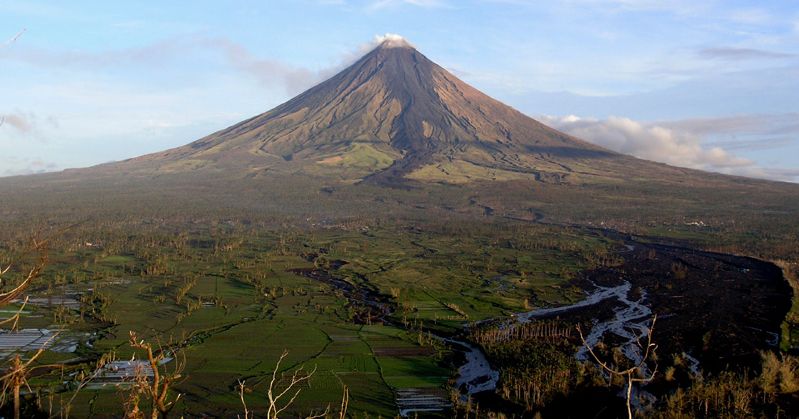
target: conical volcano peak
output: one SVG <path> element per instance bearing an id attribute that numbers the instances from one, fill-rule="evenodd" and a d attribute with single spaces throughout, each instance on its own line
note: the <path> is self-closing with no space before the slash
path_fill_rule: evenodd
<path id="1" fill-rule="evenodd" d="M 384 35 L 379 35 L 374 38 L 380 48 L 409 48 L 413 49 L 414 47 L 409 41 L 400 35 L 391 33 L 387 33 Z"/>
<path id="2" fill-rule="evenodd" d="M 567 164 L 552 163 L 552 156 L 607 156 L 608 152 L 549 128 L 478 91 L 426 57 L 401 35 L 389 33 L 375 37 L 376 47 L 344 70 L 276 108 L 182 147 L 142 159 L 170 161 L 177 165 L 212 165 L 234 169 L 268 168 L 272 170 L 298 170 L 313 174 L 321 173 L 375 179 L 438 179 L 456 170 L 458 179 L 489 179 L 500 171 L 510 178 L 544 176 L 539 173 L 547 170 L 566 175 L 571 169 Z"/>

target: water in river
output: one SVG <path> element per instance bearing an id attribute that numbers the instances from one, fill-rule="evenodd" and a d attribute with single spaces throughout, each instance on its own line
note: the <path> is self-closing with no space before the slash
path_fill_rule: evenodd
<path id="1" fill-rule="evenodd" d="M 642 293 L 638 299 L 629 299 L 631 284 L 626 281 L 622 284 L 614 287 L 598 287 L 587 295 L 585 299 L 571 305 L 533 310 L 515 315 L 511 321 L 526 323 L 538 318 L 542 318 L 593 305 L 609 299 L 615 299 L 623 306 L 615 312 L 613 317 L 604 321 L 597 321 L 585 337 L 587 343 L 592 347 L 598 344 L 606 333 L 612 333 L 624 339 L 624 343 L 620 345 L 622 352 L 627 358 L 636 363 L 640 362 L 642 355 L 638 342 L 649 333 L 652 311 L 643 304 L 646 295 Z M 448 342 L 461 348 L 464 352 L 466 363 L 459 368 L 458 387 L 469 395 L 496 388 L 499 376 L 498 372 L 492 369 L 485 356 L 479 348 L 460 341 L 447 339 Z M 588 360 L 588 350 L 582 346 L 575 356 L 580 360 Z"/>

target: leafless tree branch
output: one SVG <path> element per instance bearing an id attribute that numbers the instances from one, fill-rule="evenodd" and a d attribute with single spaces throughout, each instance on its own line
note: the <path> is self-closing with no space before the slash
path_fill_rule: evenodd
<path id="1" fill-rule="evenodd" d="M 651 381 L 656 375 L 658 368 L 657 362 L 649 375 L 645 374 L 647 361 L 654 355 L 658 346 L 652 342 L 652 336 L 657 317 L 658 316 L 654 316 L 650 327 L 647 333 L 647 341 L 645 349 L 638 338 L 637 345 L 645 350 L 642 356 L 638 363 L 624 370 L 617 369 L 612 367 L 597 356 L 593 349 L 586 341 L 579 325 L 576 327 L 583 345 L 585 346 L 594 360 L 600 367 L 611 375 L 625 378 L 627 382 L 626 401 L 626 405 L 629 419 L 633 419 L 633 414 L 631 406 L 632 390 L 633 383 L 643 383 Z"/>
<path id="2" fill-rule="evenodd" d="M 165 350 L 159 342 L 157 352 L 151 343 L 137 337 L 136 332 L 130 331 L 129 343 L 132 348 L 143 350 L 146 356 L 146 361 L 152 370 L 152 382 L 144 371 L 137 371 L 129 401 L 129 411 L 138 412 L 138 394 L 144 394 L 149 398 L 152 404 L 151 418 L 155 419 L 167 415 L 183 395 L 178 393 L 174 400 L 169 401 L 170 388 L 183 377 L 182 372 L 185 367 L 185 359 L 178 351 Z M 167 354 L 173 354 L 175 366 L 172 372 L 161 371 L 163 361 L 167 359 Z"/>

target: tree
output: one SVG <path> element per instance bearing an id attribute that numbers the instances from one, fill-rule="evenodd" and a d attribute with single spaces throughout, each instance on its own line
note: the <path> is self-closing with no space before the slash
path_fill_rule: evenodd
<path id="1" fill-rule="evenodd" d="M 267 388 L 267 398 L 268 400 L 267 419 L 277 419 L 287 409 L 291 406 L 302 391 L 302 385 L 310 380 L 316 371 L 316 367 L 307 372 L 304 367 L 300 367 L 294 370 L 287 381 L 277 376 L 282 361 L 288 356 L 288 351 L 284 350 L 277 361 Z M 245 394 L 247 390 L 244 381 L 239 381 L 238 387 L 240 399 L 244 410 L 244 414 L 243 419 L 255 419 L 255 413 L 249 411 L 245 398 Z M 344 384 L 342 398 L 339 410 L 336 416 L 340 419 L 344 419 L 348 408 L 349 398 L 349 392 L 347 386 Z M 331 409 L 329 404 L 324 411 L 318 414 L 312 414 L 306 417 L 306 419 L 326 418 L 331 414 Z"/>
<path id="2" fill-rule="evenodd" d="M 144 414 L 139 407 L 140 397 L 143 395 L 150 400 L 151 406 L 150 418 L 155 419 L 167 416 L 182 395 L 178 394 L 174 399 L 170 401 L 170 390 L 175 383 L 182 379 L 182 372 L 185 366 L 185 359 L 180 358 L 180 353 L 173 349 L 165 349 L 159 345 L 158 350 L 154 351 L 152 344 L 138 338 L 136 332 L 130 331 L 130 347 L 142 350 L 146 353 L 146 362 L 152 373 L 151 379 L 145 368 L 138 368 L 135 374 L 134 381 L 127 403 L 127 418 L 143 418 Z M 166 371 L 164 366 L 170 356 L 174 357 L 175 366 L 171 372 Z"/>
<path id="3" fill-rule="evenodd" d="M 19 354 L 14 356 L 0 379 L 2 383 L 2 396 L 0 396 L 0 404 L 5 404 L 8 393 L 12 392 L 14 419 L 20 418 L 21 406 L 20 391 L 23 386 L 28 386 L 27 379 L 33 369 L 32 365 L 53 339 L 52 337 L 27 361 L 23 362 Z M 31 249 L 39 253 L 38 259 L 20 282 L 8 291 L 0 292 L 0 307 L 5 306 L 21 296 L 41 273 L 47 263 L 46 241 L 41 242 L 34 240 Z M 10 330 L 16 331 L 21 314 L 27 302 L 27 297 L 18 311 L 10 318 L 0 321 L 0 326 L 11 325 Z M 0 286 L 4 285 L 5 280 L 15 263 L 10 263 L 4 268 L 0 267 Z"/>
<path id="4" fill-rule="evenodd" d="M 652 336 L 657 316 L 654 316 L 650 327 L 646 334 L 647 336 L 647 342 L 644 348 L 639 339 L 637 342 L 638 346 L 643 350 L 643 354 L 639 362 L 626 369 L 618 369 L 603 361 L 597 356 L 593 349 L 586 341 L 578 324 L 577 328 L 580 338 L 583 344 L 588 350 L 593 359 L 601 368 L 612 376 L 616 376 L 624 378 L 627 382 L 626 401 L 626 405 L 629 419 L 633 419 L 633 414 L 631 406 L 632 389 L 633 383 L 644 383 L 649 382 L 655 377 L 658 367 L 656 363 L 652 371 L 647 376 L 647 362 L 650 358 L 654 358 L 657 345 L 652 342 Z"/>

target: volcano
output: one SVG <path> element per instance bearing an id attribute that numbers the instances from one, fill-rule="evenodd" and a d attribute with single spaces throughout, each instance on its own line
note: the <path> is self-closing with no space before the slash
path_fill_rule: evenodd
<path id="1" fill-rule="evenodd" d="M 555 130 L 482 93 L 430 60 L 403 39 L 393 38 L 383 42 L 348 68 L 276 108 L 181 147 L 109 165 L 107 169 L 125 172 L 178 172 L 208 170 L 230 173 L 243 170 L 250 177 L 268 172 L 299 173 L 353 181 L 384 182 L 429 181 L 452 183 L 466 183 L 471 181 L 532 179 L 547 182 L 577 182 L 593 177 L 627 177 L 632 169 L 653 176 L 684 171 L 618 154 Z"/>
<path id="2" fill-rule="evenodd" d="M 514 216 L 541 218 L 544 206 L 551 206 L 548 216 L 579 213 L 574 220 L 606 221 L 609 210 L 625 222 L 631 214 L 668 214 L 669 218 L 682 219 L 688 202 L 696 213 L 735 205 L 755 194 L 781 208 L 785 196 L 797 193 L 796 185 L 730 176 L 670 166 L 617 153 L 555 130 L 478 91 L 420 53 L 406 41 L 397 37 L 385 40 L 344 70 L 275 108 L 183 146 L 122 161 L 43 175 L 0 180 L 0 193 L 17 194 L 26 203 L 34 190 L 46 203 L 59 196 L 60 203 L 89 202 L 88 197 L 105 206 L 110 198 L 133 208 L 174 205 L 178 196 L 190 207 L 236 203 L 251 208 L 262 208 L 267 202 L 285 213 L 297 214 L 309 208 L 322 209 L 325 217 L 356 211 L 377 209 L 372 202 L 386 203 L 383 212 L 410 205 L 419 208 L 504 210 Z M 419 191 L 398 200 L 397 189 Z M 348 210 L 329 210 L 340 205 Z"/>

